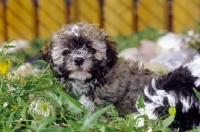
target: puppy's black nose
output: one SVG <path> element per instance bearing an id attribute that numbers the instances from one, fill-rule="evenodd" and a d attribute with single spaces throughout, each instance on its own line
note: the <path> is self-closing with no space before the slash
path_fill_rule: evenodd
<path id="1" fill-rule="evenodd" d="M 78 57 L 76 58 L 75 58 L 74 62 L 75 60 L 75 65 L 79 66 L 83 64 L 84 60 L 83 58 Z"/>

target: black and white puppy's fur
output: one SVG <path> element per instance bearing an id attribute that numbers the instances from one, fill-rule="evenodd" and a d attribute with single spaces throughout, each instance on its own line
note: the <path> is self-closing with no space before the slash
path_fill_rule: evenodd
<path id="1" fill-rule="evenodd" d="M 175 131 L 182 132 L 183 132 L 187 130 L 194 129 L 195 127 L 200 125 L 200 102 L 196 96 L 193 90 L 193 88 L 200 92 L 200 54 L 199 54 L 195 56 L 193 61 L 180 67 L 172 72 L 162 77 L 153 79 L 150 84 L 145 87 L 144 90 L 143 94 L 145 107 L 144 110 L 138 108 L 138 112 L 139 111 L 143 114 L 147 114 L 150 119 L 156 119 L 163 116 L 168 114 L 167 108 L 171 107 L 175 107 L 176 109 L 176 113 L 174 122 L 169 126 Z"/>
<path id="2" fill-rule="evenodd" d="M 102 29 L 98 29 L 96 25 L 79 22 L 79 23 L 64 25 L 57 33 L 53 33 L 51 40 L 41 49 L 41 53 L 45 61 L 49 63 L 52 69 L 55 73 L 57 78 L 62 82 L 67 84 L 67 90 L 72 91 L 76 94 L 82 94 L 80 101 L 83 105 L 88 106 L 90 102 L 95 102 L 94 109 L 104 103 L 109 104 L 113 104 L 116 108 L 120 114 L 124 114 L 131 113 L 136 111 L 135 105 L 139 94 L 141 94 L 145 85 L 149 83 L 156 75 L 152 72 L 143 68 L 143 66 L 138 62 L 125 61 L 125 62 L 118 59 L 116 50 L 114 46 L 115 42 L 111 41 L 108 36 L 106 32 Z"/>

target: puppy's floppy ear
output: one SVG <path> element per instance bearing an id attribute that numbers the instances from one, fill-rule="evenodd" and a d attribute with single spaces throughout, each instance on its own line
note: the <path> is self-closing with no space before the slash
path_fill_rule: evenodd
<path id="1" fill-rule="evenodd" d="M 116 42 L 112 41 L 109 37 L 106 37 L 106 43 L 107 49 L 106 53 L 107 59 L 107 66 L 110 68 L 112 68 L 118 58 L 117 59 L 117 55 L 116 48 L 115 49 Z"/>
<path id="2" fill-rule="evenodd" d="M 40 50 L 41 56 L 42 54 L 42 59 L 48 63 L 52 64 L 52 59 L 50 54 L 51 50 L 51 43 L 46 41 L 45 40 L 43 48 Z"/>

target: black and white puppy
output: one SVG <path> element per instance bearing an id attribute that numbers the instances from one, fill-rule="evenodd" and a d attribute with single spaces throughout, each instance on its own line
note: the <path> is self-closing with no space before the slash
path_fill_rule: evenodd
<path id="1" fill-rule="evenodd" d="M 158 119 L 156 118 L 161 117 L 169 113 L 165 108 L 174 107 L 176 108 L 176 113 L 174 122 L 170 125 L 170 128 L 175 131 L 183 132 L 187 130 L 194 129 L 195 127 L 200 125 L 200 102 L 196 96 L 193 90 L 193 88 L 200 92 L 200 54 L 199 54 L 195 56 L 193 61 L 180 67 L 172 72 L 162 77 L 154 78 L 149 85 L 148 85 L 144 88 L 143 95 L 145 107 L 143 111 L 141 108 L 138 108 L 138 111 L 142 112 L 142 114 L 147 114 L 150 119 Z"/>
<path id="2" fill-rule="evenodd" d="M 138 62 L 122 61 L 117 57 L 117 53 L 115 47 L 115 43 L 108 36 L 106 31 L 102 29 L 98 29 L 97 25 L 80 22 L 78 23 L 65 25 L 57 32 L 53 33 L 50 42 L 45 45 L 41 50 L 42 55 L 44 60 L 49 63 L 56 76 L 59 80 L 67 85 L 67 91 L 72 91 L 76 94 L 81 94 L 80 102 L 86 106 L 91 102 L 95 102 L 94 109 L 104 103 L 109 104 L 113 104 L 116 108 L 120 114 L 132 113 L 136 111 L 135 104 L 137 100 L 138 95 L 142 93 L 144 86 L 148 84 L 156 75 L 152 72 L 143 68 L 143 66 Z"/>

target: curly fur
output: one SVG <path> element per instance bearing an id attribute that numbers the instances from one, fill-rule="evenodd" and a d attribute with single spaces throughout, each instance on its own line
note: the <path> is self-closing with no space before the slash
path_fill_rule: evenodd
<path id="1" fill-rule="evenodd" d="M 184 132 L 187 130 L 190 130 L 195 128 L 200 125 L 200 102 L 195 95 L 193 88 L 200 92 L 200 55 L 196 55 L 194 60 L 191 62 L 180 67 L 174 71 L 170 73 L 169 74 L 159 78 L 154 78 L 149 85 L 145 87 L 143 94 L 145 107 L 145 111 L 138 107 L 138 111 L 142 112 L 142 114 L 147 114 L 150 119 L 156 119 L 163 116 L 168 114 L 167 108 L 171 107 L 175 107 L 176 109 L 176 113 L 174 122 L 169 126 L 175 131 Z"/>
<path id="2" fill-rule="evenodd" d="M 83 94 L 80 99 L 80 102 L 86 106 L 90 103 L 95 101 L 95 105 L 94 109 L 104 103 L 108 104 L 112 104 L 116 107 L 120 114 L 125 113 L 123 114 L 130 113 L 136 111 L 135 104 L 138 96 L 142 91 L 143 87 L 154 77 L 157 76 L 148 70 L 144 69 L 142 65 L 138 62 L 131 62 L 129 61 L 125 62 L 118 59 L 116 50 L 115 49 L 115 42 L 111 41 L 103 29 L 98 29 L 96 25 L 80 22 L 80 23 L 65 25 L 56 33 L 53 33 L 51 40 L 41 49 L 41 53 L 43 57 L 43 59 L 49 63 L 57 78 L 62 82 L 67 84 L 67 91 L 72 91 L 76 94 Z"/>

